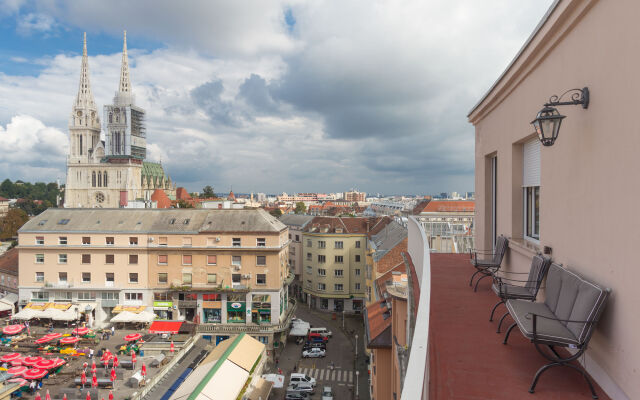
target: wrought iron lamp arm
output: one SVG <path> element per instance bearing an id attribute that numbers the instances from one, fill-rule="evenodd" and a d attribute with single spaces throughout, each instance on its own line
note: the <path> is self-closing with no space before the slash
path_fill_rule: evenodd
<path id="1" fill-rule="evenodd" d="M 582 89 L 570 89 L 560 95 L 554 95 L 549 98 L 549 102 L 544 104 L 545 107 L 550 107 L 566 105 L 581 105 L 584 109 L 588 108 L 589 102 L 589 90 L 586 86 Z M 565 95 L 569 94 L 571 93 L 569 101 L 561 101 Z"/>

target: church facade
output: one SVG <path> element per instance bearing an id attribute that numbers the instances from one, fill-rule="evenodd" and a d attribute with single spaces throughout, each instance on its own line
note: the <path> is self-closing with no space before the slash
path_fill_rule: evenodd
<path id="1" fill-rule="evenodd" d="M 145 110 L 135 105 L 135 99 L 131 88 L 125 31 L 119 87 L 111 105 L 105 105 L 103 110 L 105 137 L 105 141 L 101 140 L 101 122 L 91 89 L 87 54 L 86 33 L 84 37 L 79 90 L 74 102 L 69 122 L 69 149 L 64 207 L 69 208 L 98 208 L 151 207 L 151 194 L 157 189 L 161 189 L 171 198 L 175 198 L 175 187 L 164 171 L 161 164 L 146 161 L 146 143 Z"/>

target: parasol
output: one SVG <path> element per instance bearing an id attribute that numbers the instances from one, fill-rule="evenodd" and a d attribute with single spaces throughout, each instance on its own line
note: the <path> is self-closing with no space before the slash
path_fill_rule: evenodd
<path id="1" fill-rule="evenodd" d="M 135 333 L 127 335 L 124 338 L 125 341 L 136 341 L 142 338 L 142 335 L 139 333 Z"/>
<path id="2" fill-rule="evenodd" d="M 44 378 L 48 373 L 48 371 L 43 369 L 33 368 L 22 373 L 22 376 L 26 379 L 31 380 L 35 380 Z"/>
<path id="3" fill-rule="evenodd" d="M 24 357 L 22 360 L 22 364 L 25 365 L 29 366 L 33 366 L 37 363 L 43 360 L 43 358 L 39 356 L 33 356 L 31 357 Z"/>
<path id="4" fill-rule="evenodd" d="M 3 328 L 2 331 L 5 335 L 13 335 L 17 334 L 21 332 L 25 329 L 25 325 L 14 324 L 16 325 L 10 325 Z"/>
<path id="5" fill-rule="evenodd" d="M 60 340 L 60 343 L 63 344 L 74 344 L 80 341 L 81 340 L 77 337 L 69 336 L 70 337 L 65 337 Z"/>
<path id="6" fill-rule="evenodd" d="M 12 353 L 10 353 L 3 355 L 5 356 L 0 357 L 0 361 L 5 362 L 10 362 L 18 358 L 20 358 L 21 354 L 16 352 Z"/>

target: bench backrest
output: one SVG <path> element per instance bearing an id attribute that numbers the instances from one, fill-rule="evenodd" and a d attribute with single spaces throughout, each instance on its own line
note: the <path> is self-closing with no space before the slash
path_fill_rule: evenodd
<path id="1" fill-rule="evenodd" d="M 530 271 L 525 288 L 535 297 L 537 294 L 541 285 L 543 279 L 548 270 L 551 263 L 551 259 L 547 257 L 541 255 L 537 255 L 533 257 Z"/>
<path id="2" fill-rule="evenodd" d="M 597 321 L 604 307 L 608 291 L 582 278 L 576 274 L 555 264 L 550 265 L 546 283 L 546 296 L 545 303 L 558 319 L 576 321 Z M 596 324 L 575 322 L 562 323 L 574 334 L 579 343 L 583 343 L 588 340 Z"/>
<path id="3" fill-rule="evenodd" d="M 494 264 L 499 265 L 501 264 L 503 258 L 505 253 L 508 246 L 508 240 L 505 236 L 501 235 L 497 238 L 496 243 L 495 252 L 492 260 Z"/>

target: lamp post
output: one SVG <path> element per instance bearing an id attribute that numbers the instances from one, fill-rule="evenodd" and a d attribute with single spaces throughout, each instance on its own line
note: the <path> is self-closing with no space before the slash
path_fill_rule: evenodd
<path id="1" fill-rule="evenodd" d="M 75 306 L 74 311 L 75 309 L 76 317 L 76 327 L 75 332 L 76 330 L 76 336 L 78 336 L 79 320 L 79 310 L 78 306 Z"/>
<path id="2" fill-rule="evenodd" d="M 358 354 L 358 336 L 356 333 L 355 338 L 355 354 L 356 360 L 357 362 Z"/>
<path id="3" fill-rule="evenodd" d="M 358 385 L 359 379 L 358 380 L 359 375 L 359 372 L 360 371 L 356 370 L 356 399 L 360 398 L 359 397 L 359 383 Z"/>
<path id="4" fill-rule="evenodd" d="M 551 96 L 548 102 L 544 104 L 544 108 L 538 112 L 535 119 L 531 122 L 540 141 L 545 146 L 552 146 L 558 137 L 561 123 L 565 116 L 560 114 L 555 106 L 574 105 L 582 105 L 583 109 L 587 109 L 589 104 L 589 89 L 585 87 L 582 89 L 570 89 L 559 96 L 555 95 Z M 561 101 L 564 96 L 571 92 L 570 100 L 566 101 Z"/>
<path id="5" fill-rule="evenodd" d="M 345 310 L 342 310 L 342 327 L 344 331 L 345 325 Z"/>

